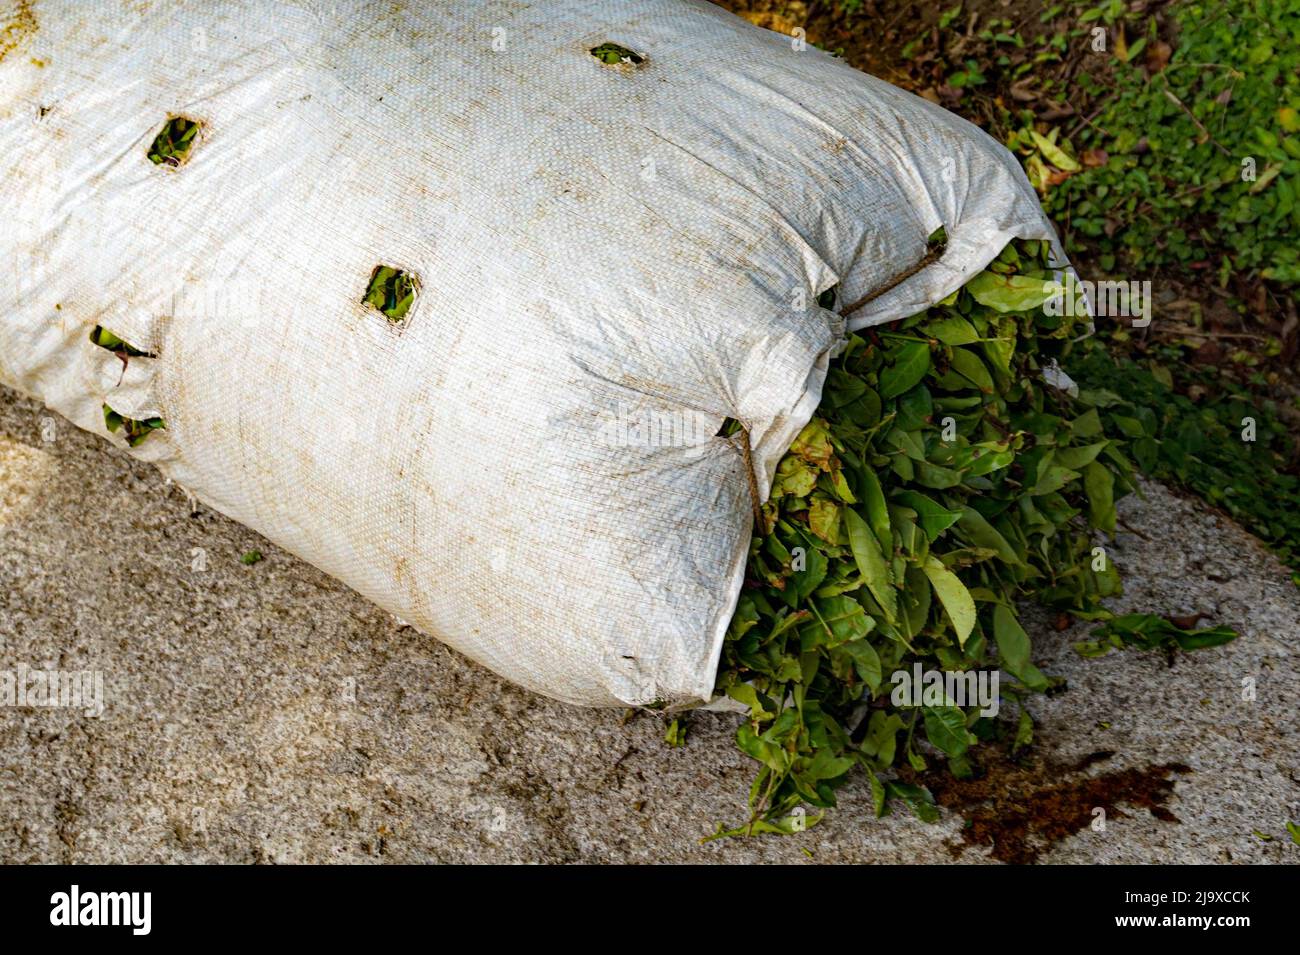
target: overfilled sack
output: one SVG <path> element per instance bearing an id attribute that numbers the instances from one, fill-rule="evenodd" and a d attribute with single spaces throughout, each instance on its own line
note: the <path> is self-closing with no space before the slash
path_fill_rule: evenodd
<path id="1" fill-rule="evenodd" d="M 707 701 L 744 575 L 754 499 L 766 497 L 777 462 L 818 406 L 828 361 L 847 331 L 915 314 L 959 288 L 1016 237 L 1057 240 L 1015 158 L 972 124 L 790 38 L 764 32 L 700 0 L 336 3 L 235 0 L 206 4 L 0 2 L 0 379 L 160 468 L 202 500 L 347 583 L 391 612 L 524 687 L 573 703 L 611 705 Z M 944 227 L 944 254 L 929 262 L 926 237 Z M 743 430 L 719 435 L 727 418 Z"/>

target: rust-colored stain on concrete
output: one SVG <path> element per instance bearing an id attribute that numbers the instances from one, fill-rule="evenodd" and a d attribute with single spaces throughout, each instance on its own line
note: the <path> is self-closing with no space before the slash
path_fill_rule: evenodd
<path id="1" fill-rule="evenodd" d="M 903 773 L 907 777 L 928 784 L 939 805 L 964 815 L 967 821 L 961 832 L 961 842 L 949 847 L 954 858 L 972 846 L 990 847 L 992 858 L 1012 864 L 1034 863 L 1056 843 L 1091 826 L 1101 808 L 1112 819 L 1129 817 L 1125 809 L 1144 809 L 1163 822 L 1176 823 L 1180 821 L 1166 806 L 1174 791 L 1175 776 L 1192 772 L 1187 765 L 1176 763 L 1113 770 L 1099 775 L 1085 774 L 1091 765 L 1111 759 L 1116 753 L 1104 750 L 1093 753 L 1074 764 L 1059 765 L 1042 758 L 1030 758 L 1018 763 L 997 752 L 986 754 L 986 763 L 971 779 L 959 780 L 939 769 L 923 774 Z"/>

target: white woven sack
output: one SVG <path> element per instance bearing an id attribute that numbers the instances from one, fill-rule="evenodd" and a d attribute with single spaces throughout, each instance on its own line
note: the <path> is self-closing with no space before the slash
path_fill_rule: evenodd
<path id="1" fill-rule="evenodd" d="M 102 409 L 166 424 L 128 452 L 157 466 L 204 501 L 342 580 L 382 606 L 517 683 L 561 700 L 598 705 L 707 700 L 742 579 L 751 525 L 750 489 L 738 440 L 714 436 L 727 416 L 747 427 L 762 496 L 780 456 L 816 408 L 828 360 L 845 328 L 816 298 L 834 285 L 847 303 L 883 287 L 923 257 L 927 236 L 942 224 L 950 236 L 945 256 L 852 315 L 853 328 L 908 316 L 955 290 L 1014 237 L 1055 238 L 1013 156 L 969 123 L 789 38 L 762 31 L 701 0 L 343 3 L 0 1 L 0 378 L 110 441 Z M 420 282 L 414 307 L 399 324 L 362 301 L 375 267 L 403 269 Z M 173 115 L 203 124 L 187 161 L 174 169 L 146 158 L 154 138 Z M 121 360 L 89 340 L 98 325 L 153 356 Z M 589 50 L 609 40 L 637 53 L 642 62 L 601 63 Z"/>

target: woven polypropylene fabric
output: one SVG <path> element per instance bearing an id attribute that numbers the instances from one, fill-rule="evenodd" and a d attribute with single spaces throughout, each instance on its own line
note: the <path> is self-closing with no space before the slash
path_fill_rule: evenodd
<path id="1" fill-rule="evenodd" d="M 33 394 L 84 428 L 105 435 L 103 404 L 130 418 L 163 417 L 167 426 L 131 450 L 209 503 L 515 682 L 562 700 L 595 705 L 706 700 L 742 579 L 750 530 L 750 493 L 737 440 L 715 436 L 727 416 L 747 427 L 764 496 L 779 458 L 814 410 L 844 321 L 816 301 L 832 285 L 846 303 L 886 285 L 924 255 L 927 236 L 942 224 L 950 237 L 944 257 L 852 315 L 853 328 L 911 314 L 955 290 L 1014 236 L 1055 239 L 1015 159 L 971 124 L 792 39 L 764 32 L 706 3 L 675 0 L 506 2 L 298 3 L 246 0 L 194 4 L 0 1 L 0 28 L 12 23 L 0 68 L 0 380 Z M 420 282 L 414 307 L 399 324 L 361 301 L 377 265 L 404 269 Z M 149 146 L 170 115 L 203 124 L 188 161 L 175 169 L 148 161 Z M 154 356 L 121 361 L 88 339 L 97 324 Z M 638 53 L 641 63 L 604 64 L 588 51 L 609 40 Z"/>

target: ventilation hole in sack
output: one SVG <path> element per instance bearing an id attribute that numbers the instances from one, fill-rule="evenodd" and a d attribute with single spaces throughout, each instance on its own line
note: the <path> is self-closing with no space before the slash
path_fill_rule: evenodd
<path id="1" fill-rule="evenodd" d="M 718 437 L 728 438 L 742 430 L 739 420 L 727 416 L 723 421 L 715 436 Z"/>
<path id="2" fill-rule="evenodd" d="M 817 299 L 817 303 L 819 307 L 826 310 L 830 310 L 834 308 L 836 302 L 837 294 L 836 287 L 831 287 L 822 292 Z"/>
<path id="3" fill-rule="evenodd" d="M 618 65 L 623 64 L 638 65 L 644 62 L 644 57 L 629 49 L 618 44 L 607 42 L 590 49 L 590 54 L 606 65 Z"/>
<path id="4" fill-rule="evenodd" d="M 947 239 L 946 228 L 942 225 L 933 232 L 927 237 L 927 252 L 936 254 L 941 256 L 946 249 Z"/>
<path id="5" fill-rule="evenodd" d="M 110 434 L 122 430 L 129 446 L 135 447 L 142 443 L 153 431 L 165 429 L 165 424 L 162 418 L 156 417 L 145 419 L 133 419 L 122 415 L 113 410 L 108 404 L 104 402 L 103 409 L 105 424 Z"/>
<path id="6" fill-rule="evenodd" d="M 124 360 L 131 357 L 139 357 L 154 358 L 153 354 L 136 348 L 102 326 L 97 325 L 90 334 L 90 341 L 94 344 L 111 352 Z"/>
<path id="7" fill-rule="evenodd" d="M 380 265 L 375 268 L 362 302 L 378 310 L 392 323 L 396 324 L 404 321 L 413 303 L 418 290 L 418 282 L 414 276 L 393 267 Z"/>
<path id="8" fill-rule="evenodd" d="M 196 121 L 177 116 L 169 119 L 158 134 L 149 149 L 148 157 L 154 164 L 172 167 L 178 167 L 187 161 L 201 125 Z"/>

